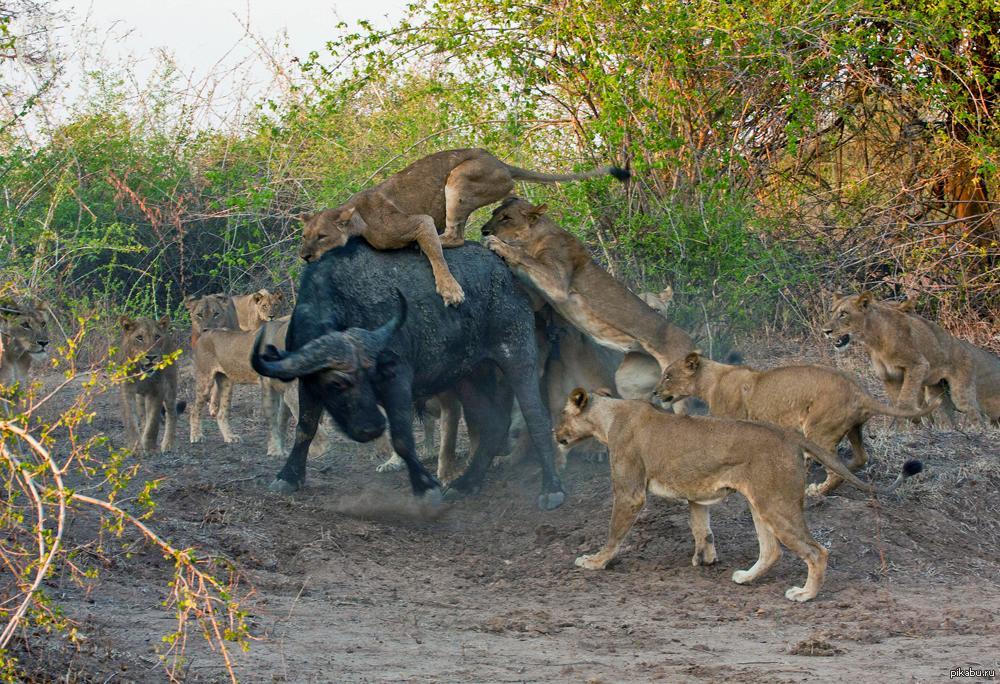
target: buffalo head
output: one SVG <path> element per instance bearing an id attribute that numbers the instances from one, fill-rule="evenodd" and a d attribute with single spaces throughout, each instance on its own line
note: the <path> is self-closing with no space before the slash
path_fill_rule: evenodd
<path id="1" fill-rule="evenodd" d="M 250 362 L 257 373 L 288 382 L 298 378 L 302 384 L 302 388 L 323 405 L 347 436 L 356 441 L 363 442 L 378 438 L 385 430 L 385 419 L 377 404 L 373 382 L 378 357 L 397 330 L 404 324 L 406 317 L 406 300 L 399 294 L 400 306 L 399 313 L 377 329 L 352 328 L 323 334 L 293 351 L 282 351 L 271 345 L 263 345 L 263 331 L 258 334 Z"/>

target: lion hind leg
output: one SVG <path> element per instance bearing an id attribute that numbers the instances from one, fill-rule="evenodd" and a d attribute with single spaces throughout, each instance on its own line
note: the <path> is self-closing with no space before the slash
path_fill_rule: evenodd
<path id="1" fill-rule="evenodd" d="M 806 581 L 803 587 L 793 586 L 784 593 L 787 599 L 798 602 L 807 601 L 815 597 L 824 580 L 828 551 L 812 538 L 806 525 L 801 508 L 789 503 L 771 514 L 766 521 L 782 544 L 798 556 L 807 564 L 808 572 Z"/>
<path id="2" fill-rule="evenodd" d="M 758 538 L 759 548 L 759 558 L 747 571 L 735 571 L 731 579 L 738 584 L 746 584 L 754 581 L 768 571 L 781 557 L 781 550 L 776 535 L 770 526 L 761 516 L 755 504 L 750 502 L 751 512 Z"/>
<path id="3" fill-rule="evenodd" d="M 691 501 L 689 505 L 690 515 L 690 524 L 695 543 L 695 550 L 692 560 L 692 566 L 707 565 L 712 565 L 718 560 L 714 544 L 714 537 L 710 525 L 710 506 Z"/>
<path id="4" fill-rule="evenodd" d="M 514 183 L 508 171 L 503 167 L 484 168 L 483 161 L 474 159 L 459 164 L 450 173 L 445 185 L 446 223 L 445 230 L 440 239 L 442 246 L 446 248 L 461 246 L 464 242 L 464 232 L 468 218 L 476 209 L 501 200 L 510 194 L 514 188 Z"/>

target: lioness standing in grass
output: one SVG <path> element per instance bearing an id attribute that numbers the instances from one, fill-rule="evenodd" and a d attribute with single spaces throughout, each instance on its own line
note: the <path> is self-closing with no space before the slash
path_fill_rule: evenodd
<path id="1" fill-rule="evenodd" d="M 692 565 L 713 564 L 717 560 L 708 507 L 736 491 L 747 498 L 758 537 L 760 552 L 757 562 L 750 569 L 733 573 L 732 580 L 742 585 L 761 577 L 781 556 L 780 542 L 801 558 L 809 568 L 804 587 L 792 586 L 784 595 L 792 601 L 808 601 L 816 595 L 823 581 L 828 551 L 810 536 L 803 514 L 805 475 L 803 454 L 807 450 L 823 464 L 866 492 L 873 489 L 853 475 L 838 459 L 797 433 L 774 425 L 707 417 L 678 416 L 658 410 L 646 402 L 589 394 L 580 387 L 571 393 L 555 433 L 557 441 L 565 447 L 592 436 L 609 448 L 613 496 L 612 514 L 608 541 L 598 553 L 577 557 L 576 565 L 589 569 L 603 569 L 617 554 L 623 540 L 645 503 L 647 491 L 661 497 L 688 500 L 695 545 Z M 897 482 L 921 469 L 918 463 L 909 461 Z"/>
<path id="2" fill-rule="evenodd" d="M 667 403 L 690 396 L 699 397 L 707 403 L 711 414 L 718 417 L 767 422 L 798 430 L 822 448 L 835 453 L 837 446 L 845 436 L 849 439 L 854 455 L 847 467 L 854 471 L 867 464 L 862 432 L 863 423 L 876 414 L 908 418 L 920 417 L 933 411 L 937 404 L 918 410 L 899 409 L 883 404 L 872 397 L 849 375 L 839 370 L 819 365 L 788 366 L 761 371 L 746 366 L 718 363 L 693 352 L 666 368 L 655 393 Z M 807 494 L 827 494 L 842 483 L 842 478 L 829 468 L 825 482 L 808 486 Z"/>
<path id="3" fill-rule="evenodd" d="M 916 409 L 941 391 L 942 380 L 947 382 L 951 405 L 975 420 L 1000 422 L 1000 358 L 963 340 L 957 339 L 938 325 L 912 312 L 910 303 L 876 302 L 870 292 L 854 296 L 834 297 L 831 318 L 822 331 L 833 340 L 835 349 L 844 351 L 854 339 L 860 340 L 868 352 L 876 375 L 883 380 L 890 398 L 897 406 L 911 410 Z"/>
<path id="4" fill-rule="evenodd" d="M 449 271 L 441 249 L 464 244 L 464 231 L 469 215 L 477 209 L 502 199 L 512 192 L 515 181 L 551 183 L 611 175 L 623 181 L 629 177 L 628 171 L 608 166 L 581 173 L 565 174 L 543 174 L 508 165 L 483 149 L 457 149 L 434 153 L 415 162 L 376 186 L 358 193 L 340 206 L 303 217 L 303 238 L 299 253 L 306 262 L 317 259 L 326 251 L 343 246 L 351 236 L 361 236 L 376 250 L 403 248 L 415 241 L 431 263 L 437 291 L 447 305 L 457 305 L 464 300 L 464 291 Z M 443 226 L 445 232 L 439 236 L 438 228 Z"/>
<path id="5" fill-rule="evenodd" d="M 166 356 L 176 351 L 177 347 L 169 332 L 170 321 L 167 316 L 156 321 L 145 317 L 134 319 L 121 315 L 119 322 L 122 332 L 119 354 L 121 362 L 136 362 L 137 370 L 121 386 L 121 400 L 127 441 L 135 448 L 148 453 L 154 450 L 160 426 L 162 408 L 165 419 L 164 433 L 160 445 L 160 452 L 167 452 L 172 448 L 176 431 L 177 415 L 185 405 L 176 401 L 178 372 L 176 363 L 171 363 L 164 368 L 156 368 L 164 362 Z"/>

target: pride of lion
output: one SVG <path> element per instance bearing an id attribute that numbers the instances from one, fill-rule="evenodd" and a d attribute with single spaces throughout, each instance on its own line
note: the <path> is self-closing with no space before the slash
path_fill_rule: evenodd
<path id="1" fill-rule="evenodd" d="M 818 364 L 762 369 L 716 362 L 697 350 L 691 336 L 668 319 L 674 289 L 638 296 L 594 261 L 587 246 L 548 217 L 545 207 L 511 195 L 516 181 L 552 183 L 610 175 L 626 183 L 630 173 L 612 166 L 565 175 L 537 173 L 508 165 L 482 149 L 458 149 L 430 154 L 338 206 L 304 216 L 300 258 L 311 262 L 357 238 L 379 250 L 403 248 L 415 243 L 426 257 L 442 307 L 470 306 L 447 264 L 448 248 L 463 245 L 465 224 L 474 210 L 500 201 L 482 230 L 485 246 L 511 269 L 531 298 L 535 310 L 540 390 L 563 452 L 594 439 L 608 450 L 613 494 L 609 538 L 601 551 L 575 559 L 579 567 L 602 570 L 618 553 L 648 494 L 688 501 L 695 546 L 693 565 L 712 564 L 718 560 L 710 524 L 710 506 L 735 491 L 747 498 L 761 550 L 753 567 L 733 573 L 734 583 L 755 581 L 776 563 L 783 544 L 808 565 L 806 583 L 786 590 L 788 600 L 814 599 L 822 584 L 829 552 L 811 537 L 802 512 L 806 495 L 827 495 L 845 480 L 869 493 L 890 491 L 923 466 L 909 460 L 892 488 L 878 489 L 853 475 L 869 461 L 861 429 L 875 414 L 917 420 L 941 408 L 969 420 L 1000 423 L 1000 359 L 913 312 L 913 303 L 878 302 L 871 293 L 834 297 L 824 333 L 840 351 L 857 341 L 865 349 L 891 403 L 878 402 L 848 373 Z M 298 406 L 296 384 L 259 376 L 250 361 L 258 339 L 283 350 L 289 316 L 281 317 L 284 294 L 262 290 L 241 295 L 211 294 L 187 298 L 195 388 L 190 414 L 190 442 L 204 441 L 203 411 L 214 416 L 225 443 L 240 439 L 229 420 L 233 384 L 258 385 L 269 428 L 267 455 L 284 456 L 286 425 Z M 144 452 L 172 449 L 179 414 L 177 346 L 168 319 L 120 317 L 119 361 L 131 369 L 121 385 L 122 411 L 129 446 Z M 40 301 L 0 300 L 0 387 L 5 407 L 47 351 L 49 307 Z M 447 390 L 416 408 L 424 423 L 426 457 L 433 457 L 433 425 L 441 419 L 438 478 L 448 482 L 461 474 L 455 452 L 462 405 L 457 395 Z M 817 460 L 828 472 L 824 482 L 807 486 L 805 458 Z M 707 403 L 711 417 L 681 415 L 695 396 Z M 379 472 L 403 465 L 385 440 L 380 450 L 386 460 Z M 846 436 L 853 456 L 846 465 L 834 454 Z M 522 439 L 516 451 L 530 451 L 531 441 Z"/>

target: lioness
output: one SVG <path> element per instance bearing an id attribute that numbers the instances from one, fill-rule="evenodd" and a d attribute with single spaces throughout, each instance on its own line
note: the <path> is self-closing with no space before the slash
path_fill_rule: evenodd
<path id="1" fill-rule="evenodd" d="M 645 351 L 655 359 L 662 369 L 693 349 L 692 341 L 685 332 L 661 316 L 593 261 L 583 243 L 545 217 L 546 205 L 535 206 L 520 198 L 508 198 L 494 212 L 482 229 L 488 247 L 504 259 L 513 271 L 565 318 L 600 344 L 621 352 Z"/>
<path id="2" fill-rule="evenodd" d="M 190 315 L 192 327 L 191 343 L 193 348 L 197 343 L 202 332 L 209 329 L 223 328 L 240 330 L 239 316 L 232 298 L 224 294 L 218 293 L 208 295 L 198 298 L 191 296 L 185 298 L 184 303 Z"/>
<path id="3" fill-rule="evenodd" d="M 464 292 L 449 270 L 442 253 L 442 247 L 455 247 L 464 244 L 464 229 L 469 215 L 475 210 L 504 198 L 513 190 L 515 180 L 544 183 L 580 180 L 609 174 L 623 181 L 629 177 L 628 171 L 608 166 L 577 174 L 544 174 L 507 165 L 483 149 L 456 149 L 431 154 L 415 162 L 376 186 L 358 193 L 340 206 L 303 217 L 303 238 L 299 253 L 305 261 L 315 260 L 328 250 L 343 246 L 351 236 L 361 236 L 376 249 L 397 249 L 416 242 L 431 263 L 437 290 L 447 305 L 457 305 L 464 300 Z M 443 225 L 446 229 L 439 238 L 438 227 Z"/>
<path id="4" fill-rule="evenodd" d="M 689 396 L 696 396 L 706 401 L 713 416 L 767 422 L 798 430 L 825 450 L 836 453 L 836 447 L 845 436 L 849 439 L 854 455 L 848 466 L 853 472 L 867 464 L 862 432 L 863 424 L 875 414 L 911 418 L 925 415 L 936 408 L 936 404 L 920 410 L 899 409 L 880 403 L 872 397 L 849 375 L 836 369 L 819 365 L 788 366 L 761 371 L 746 366 L 718 363 L 693 352 L 666 368 L 655 392 L 665 403 Z M 808 486 L 807 494 L 827 494 L 842 483 L 842 478 L 828 468 L 826 481 Z"/>
<path id="5" fill-rule="evenodd" d="M 19 384 L 23 385 L 28 381 L 30 369 L 33 362 L 43 360 L 46 354 L 46 348 L 49 342 L 46 314 L 49 310 L 48 305 L 41 301 L 19 302 L 5 301 L 0 304 L 0 381 L 0 385 L 10 388 Z"/>
<path id="6" fill-rule="evenodd" d="M 265 342 L 280 349 L 284 348 L 289 318 L 283 318 L 263 323 L 262 329 L 251 331 L 223 329 L 210 329 L 203 331 L 194 350 L 195 362 L 195 395 L 190 418 L 190 443 L 197 443 L 204 439 L 201 422 L 201 409 L 211 395 L 218 395 L 218 407 L 215 416 L 221 434 L 226 443 L 240 442 L 240 438 L 234 433 L 229 422 L 232 388 L 234 384 L 260 384 L 264 411 L 270 430 L 267 451 L 268 456 L 284 456 L 284 440 L 288 421 L 291 416 L 298 417 L 297 384 L 261 377 L 250 366 L 250 355 L 257 335 L 261 334 Z M 314 454 L 325 452 L 327 435 L 324 428 L 318 435 L 310 452 Z"/>
<path id="7" fill-rule="evenodd" d="M 283 300 L 282 292 L 271 293 L 266 289 L 261 289 L 256 292 L 244 295 L 235 295 L 231 299 L 236 312 L 239 328 L 248 331 L 256 331 L 264 322 L 276 319 L 279 308 Z M 215 327 L 227 327 L 225 326 L 211 326 Z"/>
<path id="8" fill-rule="evenodd" d="M 690 523 L 696 544 L 692 565 L 713 564 L 717 560 L 708 507 L 736 490 L 747 499 L 758 536 L 760 551 L 758 560 L 750 569 L 733 573 L 733 581 L 742 584 L 756 580 L 781 557 L 779 541 L 806 562 L 809 571 L 804 587 L 791 586 L 784 595 L 793 602 L 813 599 L 823 582 L 828 552 L 810 536 L 803 514 L 805 479 L 803 453 L 807 451 L 856 486 L 869 492 L 872 488 L 854 476 L 839 460 L 798 433 L 768 424 L 709 417 L 679 416 L 663 412 L 643 401 L 615 399 L 578 388 L 571 393 L 555 433 L 558 441 L 566 445 L 591 436 L 609 446 L 613 499 L 609 539 L 599 553 L 577 557 L 575 565 L 589 569 L 603 569 L 617 554 L 622 542 L 645 503 L 647 491 L 660 497 L 688 500 L 690 508 Z M 908 463 L 897 482 L 920 469 L 915 463 Z"/>
<path id="9" fill-rule="evenodd" d="M 120 362 L 137 362 L 139 376 L 127 379 L 121 386 L 121 400 L 127 441 L 137 449 L 148 453 L 153 451 L 159 432 L 162 411 L 165 418 L 165 429 L 160 445 L 160 452 L 168 452 L 173 446 L 178 412 L 183 409 L 183 404 L 177 404 L 177 364 L 173 363 L 161 369 L 157 369 L 167 355 L 175 351 L 177 347 L 169 333 L 170 320 L 166 316 L 156 321 L 145 317 L 135 319 L 122 315 L 118 320 L 122 335 L 118 353 Z"/>
<path id="10" fill-rule="evenodd" d="M 662 316 L 666 317 L 674 295 L 672 286 L 668 285 L 658 293 L 648 292 L 643 292 L 638 295 L 640 299 L 644 302 L 651 308 Z"/>
<path id="11" fill-rule="evenodd" d="M 860 340 L 868 352 L 876 375 L 883 380 L 890 398 L 897 405 L 909 410 L 916 409 L 931 396 L 940 393 L 940 382 L 947 381 L 951 401 L 956 408 L 974 419 L 1000 421 L 1000 358 L 953 336 L 938 325 L 910 311 L 912 303 L 876 302 L 870 292 L 854 296 L 834 297 L 831 318 L 822 331 L 826 336 L 833 339 L 835 350 L 845 350 L 854 338 Z"/>

